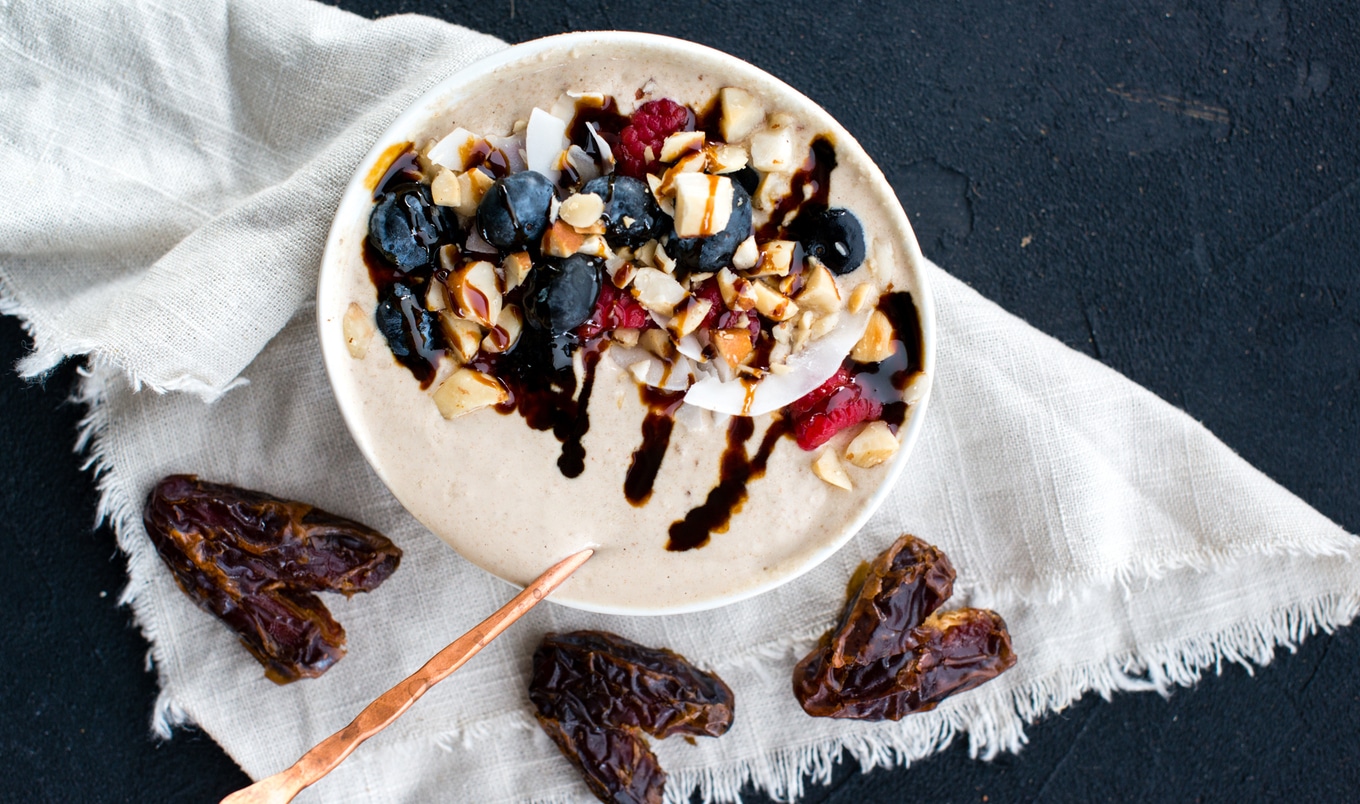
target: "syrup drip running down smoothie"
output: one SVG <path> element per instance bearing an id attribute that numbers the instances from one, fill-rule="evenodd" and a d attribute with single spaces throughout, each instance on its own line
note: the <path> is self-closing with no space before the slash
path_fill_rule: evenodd
<path id="1" fill-rule="evenodd" d="M 597 546 L 597 556 L 558 592 L 564 602 L 589 608 L 663 612 L 696 608 L 748 594 L 814 562 L 863 518 L 928 387 L 930 365 L 917 300 L 921 294 L 915 242 L 876 171 L 846 133 L 799 96 L 726 80 L 720 69 L 678 81 L 654 62 L 644 74 L 574 52 L 571 72 L 534 64 L 516 88 L 542 90 L 519 102 L 470 93 L 389 146 L 369 169 L 369 215 L 336 242 L 348 255 L 336 303 L 322 305 L 323 337 L 342 339 L 350 359 L 330 367 L 358 443 L 407 509 L 476 564 L 519 584 L 574 548 Z"/>

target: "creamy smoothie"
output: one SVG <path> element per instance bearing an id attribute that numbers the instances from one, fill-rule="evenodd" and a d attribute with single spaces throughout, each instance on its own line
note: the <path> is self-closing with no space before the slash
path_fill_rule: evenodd
<path id="1" fill-rule="evenodd" d="M 536 49 L 425 99 L 390 130 L 344 198 L 328 246 L 319 301 L 323 350 L 342 410 L 361 449 L 405 508 L 472 563 L 521 585 L 567 554 L 594 545 L 597 554 L 554 594 L 554 601 L 595 610 L 654 613 L 700 609 L 745 597 L 812 568 L 861 526 L 882 486 L 894 478 L 917 427 L 933 367 L 929 302 L 918 248 L 892 191 L 856 142 L 821 109 L 762 72 L 713 52 L 634 35 Z M 381 252 L 370 235 L 377 205 L 416 204 L 413 185 L 439 209 L 453 244 L 431 245 L 426 270 L 436 277 L 394 301 L 401 243 Z M 525 232 L 514 200 L 506 228 L 479 207 L 508 177 L 533 170 L 546 176 L 553 194 L 546 230 Z M 642 108 L 674 112 L 662 99 L 691 113 L 688 122 L 630 164 L 618 132 Z M 631 215 L 600 213 L 616 174 L 640 180 L 664 215 L 664 231 L 622 235 L 622 227 L 645 228 Z M 848 389 L 873 400 L 873 414 L 844 427 L 827 426 L 819 396 Z M 845 211 L 862 242 L 818 241 L 806 221 Z M 578 262 L 598 277 L 582 301 L 563 290 Z M 725 253 L 700 253 L 703 242 L 733 232 L 742 213 L 752 221 Z M 397 343 L 385 332 L 426 322 L 432 340 Z M 524 369 L 531 348 L 556 367 Z M 618 301 L 605 316 L 599 293 Z"/>

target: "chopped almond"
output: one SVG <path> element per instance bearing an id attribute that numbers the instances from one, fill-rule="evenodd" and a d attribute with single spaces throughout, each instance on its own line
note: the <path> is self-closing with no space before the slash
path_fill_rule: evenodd
<path id="1" fill-rule="evenodd" d="M 879 362 L 892 355 L 895 349 L 895 339 L 891 322 L 881 311 L 875 310 L 871 315 L 865 332 L 849 355 L 853 360 L 863 363 L 874 363 Z"/>
<path id="2" fill-rule="evenodd" d="M 840 295 L 833 276 L 825 266 L 817 265 L 804 270 L 802 275 L 803 287 L 795 298 L 800 307 L 824 314 L 835 312 L 840 304 Z"/>
<path id="3" fill-rule="evenodd" d="M 745 328 L 730 328 L 710 331 L 710 341 L 716 352 L 730 367 L 735 368 L 743 363 L 753 351 L 753 346 L 749 329 Z"/>
<path id="4" fill-rule="evenodd" d="M 559 218 L 544 235 L 542 243 L 542 250 L 545 254 L 556 257 L 564 258 L 576 253 L 582 246 L 586 238 L 567 223 Z"/>
<path id="5" fill-rule="evenodd" d="M 465 364 L 473 359 L 478 352 L 483 335 L 482 327 L 476 322 L 461 318 L 450 310 L 440 311 L 440 323 L 449 347 L 449 355 L 460 365 Z"/>
<path id="6" fill-rule="evenodd" d="M 502 296 L 499 289 L 495 266 L 486 261 L 474 261 L 464 266 L 453 274 L 448 282 L 452 300 L 460 316 L 477 322 L 485 327 L 494 326 L 502 309 Z"/>
<path id="7" fill-rule="evenodd" d="M 861 468 L 870 468 L 889 460 L 896 452 L 900 444 L 885 421 L 873 421 L 868 424 L 850 441 L 845 450 L 845 458 L 852 464 Z"/>
<path id="8" fill-rule="evenodd" d="M 452 419 L 485 407 L 502 403 L 508 399 L 508 392 L 494 376 L 466 368 L 459 368 L 434 391 L 433 399 L 441 414 L 445 419 Z"/>
<path id="9" fill-rule="evenodd" d="M 342 332 L 349 352 L 354 359 L 363 359 L 367 352 L 369 344 L 376 330 L 371 319 L 357 303 L 350 302 L 342 319 Z"/>
<path id="10" fill-rule="evenodd" d="M 507 255 L 503 260 L 501 266 L 505 290 L 507 292 L 523 283 L 533 266 L 528 252 L 520 252 Z"/>
<path id="11" fill-rule="evenodd" d="M 849 491 L 853 489 L 853 485 L 847 473 L 836 456 L 834 450 L 827 449 L 813 461 L 811 466 L 813 473 L 818 477 L 830 485 Z"/>

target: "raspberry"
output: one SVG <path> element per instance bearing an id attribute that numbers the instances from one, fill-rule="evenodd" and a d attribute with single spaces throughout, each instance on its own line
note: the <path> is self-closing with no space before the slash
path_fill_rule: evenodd
<path id="1" fill-rule="evenodd" d="M 719 315 L 727 311 L 715 277 L 709 277 L 693 289 L 692 293 L 696 298 L 710 301 L 712 306 L 699 326 L 706 328 L 713 326 Z"/>
<path id="2" fill-rule="evenodd" d="M 669 99 L 658 99 L 643 104 L 633 113 L 629 124 L 620 133 L 618 146 L 614 150 L 618 173 L 641 180 L 656 162 L 665 138 L 671 134 L 692 128 L 694 124 L 693 115 L 687 108 Z M 651 159 L 647 157 L 647 149 L 651 149 Z"/>
<path id="3" fill-rule="evenodd" d="M 583 341 L 591 339 L 604 331 L 622 328 L 647 328 L 655 324 L 645 309 L 629 295 L 617 289 L 611 282 L 604 281 L 591 316 L 578 328 L 578 335 Z"/>
<path id="4" fill-rule="evenodd" d="M 864 396 L 861 387 L 853 381 L 847 369 L 843 367 L 821 386 L 790 405 L 790 411 L 794 419 L 794 432 L 798 445 L 805 450 L 813 450 L 825 443 L 842 430 L 868 420 L 876 419 L 881 415 L 882 407 L 880 403 Z"/>

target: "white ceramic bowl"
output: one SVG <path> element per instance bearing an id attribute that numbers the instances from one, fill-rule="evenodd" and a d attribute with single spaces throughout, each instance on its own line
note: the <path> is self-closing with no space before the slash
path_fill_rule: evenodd
<path id="1" fill-rule="evenodd" d="M 519 416 L 484 410 L 446 422 L 409 372 L 396 364 L 379 334 L 362 361 L 350 356 L 341 331 L 341 318 L 352 301 L 371 314 L 377 298 L 360 254 L 373 202 L 373 177 L 399 144 L 439 138 L 458 125 L 480 134 L 505 134 L 535 106 L 547 108 L 565 91 L 601 91 L 625 98 L 652 81 L 656 94 L 696 106 L 724 86 L 742 86 L 758 95 L 770 110 L 790 112 L 806 132 L 825 133 L 834 141 L 839 164 L 831 179 L 832 205 L 849 207 L 865 225 L 871 259 L 890 267 L 895 288 L 913 294 L 924 338 L 924 372 L 934 377 L 935 316 L 919 247 L 892 189 L 855 140 L 824 110 L 779 80 L 732 56 L 685 41 L 637 33 L 585 31 L 518 44 L 445 79 L 398 117 L 357 167 L 339 205 L 323 258 L 317 291 L 321 349 L 340 409 L 360 450 L 399 501 L 423 524 L 480 567 L 520 586 L 569 552 L 594 544 L 598 554 L 552 596 L 555 602 L 588 610 L 622 614 L 663 614 L 707 609 L 745 599 L 797 578 L 830 556 L 858 531 L 896 483 L 922 425 L 926 397 L 911 406 L 899 436 L 902 445 L 890 463 L 866 471 L 849 466 L 857 489 L 846 493 L 815 478 L 808 468 L 812 457 L 786 437 L 774 451 L 767 476 L 749 483 L 749 497 L 725 533 L 715 533 L 705 548 L 667 553 L 667 526 L 703 498 L 716 481 L 725 430 L 684 432 L 678 424 L 650 502 L 641 508 L 628 505 L 622 493 L 622 477 L 637 443 L 643 407 L 624 391 L 598 387 L 591 401 L 586 473 L 571 481 L 556 472 L 557 442 L 550 434 L 531 430 Z"/>

